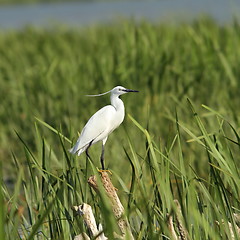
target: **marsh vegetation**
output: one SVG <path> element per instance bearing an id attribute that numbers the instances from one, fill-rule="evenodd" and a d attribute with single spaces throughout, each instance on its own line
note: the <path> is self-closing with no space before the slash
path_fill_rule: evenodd
<path id="1" fill-rule="evenodd" d="M 110 136 L 105 149 L 106 166 L 113 172 L 112 179 L 125 208 L 135 239 L 166 239 L 170 236 L 167 224 L 169 213 L 175 212 L 174 199 L 178 200 L 181 206 L 184 224 L 190 239 L 230 239 L 232 233 L 236 238 L 238 224 L 236 217 L 240 210 L 240 193 L 239 156 L 240 144 L 239 131 L 240 25 L 236 22 L 221 27 L 209 19 L 201 19 L 190 24 L 180 24 L 176 25 L 124 22 L 117 25 L 92 27 L 77 31 L 60 29 L 42 30 L 29 28 L 19 31 L 0 34 L 0 94 L 1 164 L 3 176 L 1 199 L 5 204 L 0 204 L 1 239 L 70 239 L 77 234 L 86 230 L 81 217 L 74 217 L 70 207 L 84 202 L 90 204 L 93 208 L 97 221 L 102 223 L 106 234 L 111 238 L 113 231 L 118 231 L 115 220 L 111 215 L 108 206 L 87 186 L 87 179 L 95 170 L 96 166 L 100 167 L 99 157 L 102 145 L 94 145 L 90 150 L 93 162 L 86 161 L 84 154 L 80 158 L 70 155 L 67 151 L 90 116 L 109 101 L 109 97 L 88 98 L 83 95 L 104 92 L 118 85 L 138 90 L 140 94 L 123 96 L 127 113 L 124 123 Z M 231 222 L 232 230 L 228 227 Z"/>

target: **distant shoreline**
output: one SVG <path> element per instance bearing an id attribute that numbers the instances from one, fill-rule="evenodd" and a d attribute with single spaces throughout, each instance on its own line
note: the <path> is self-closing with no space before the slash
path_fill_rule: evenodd
<path id="1" fill-rule="evenodd" d="M 98 1 L 87 2 L 81 1 L 65 2 L 36 4 L 1 5 L 0 10 L 0 30 L 15 29 L 20 29 L 29 25 L 39 27 L 45 27 L 57 25 L 62 25 L 72 27 L 81 27 L 95 24 L 110 23 L 119 19 L 133 19 L 137 21 L 141 19 L 158 22 L 162 22 L 175 23 L 181 21 L 189 21 L 198 18 L 202 15 L 206 15 L 220 23 L 226 23 L 231 21 L 235 18 L 239 16 L 240 8 L 240 2 L 227 1 L 221 0 L 217 3 L 214 1 L 208 1 L 206 0 L 194 2 L 190 0 L 174 1 L 163 0 L 161 1 L 110 1 L 106 2 Z"/>

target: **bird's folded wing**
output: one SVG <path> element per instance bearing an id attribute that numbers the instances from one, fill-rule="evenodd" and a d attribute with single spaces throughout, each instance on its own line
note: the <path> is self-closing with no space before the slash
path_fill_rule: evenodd
<path id="1" fill-rule="evenodd" d="M 93 141 L 93 143 L 94 143 L 103 139 L 106 137 L 108 130 L 110 133 L 111 129 L 110 123 L 115 110 L 113 106 L 109 105 L 104 107 L 95 113 L 89 120 L 83 129 L 79 138 L 74 148 L 76 152 L 83 148 L 84 148 Z"/>

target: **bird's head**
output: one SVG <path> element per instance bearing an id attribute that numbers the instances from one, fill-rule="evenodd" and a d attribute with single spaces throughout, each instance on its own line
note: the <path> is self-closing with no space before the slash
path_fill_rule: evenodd
<path id="1" fill-rule="evenodd" d="M 118 95 L 118 96 L 122 95 L 126 93 L 133 92 L 138 92 L 140 91 L 128 89 L 121 86 L 116 86 L 118 87 L 115 87 L 110 91 L 112 95 Z"/>

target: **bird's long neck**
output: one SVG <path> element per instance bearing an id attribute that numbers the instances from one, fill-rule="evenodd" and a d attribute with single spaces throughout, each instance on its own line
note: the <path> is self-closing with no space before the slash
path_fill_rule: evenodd
<path id="1" fill-rule="evenodd" d="M 111 94 L 110 101 L 111 99 L 111 104 L 116 110 L 117 111 L 124 111 L 124 106 L 123 101 L 118 97 L 120 96 L 112 95 Z"/>

